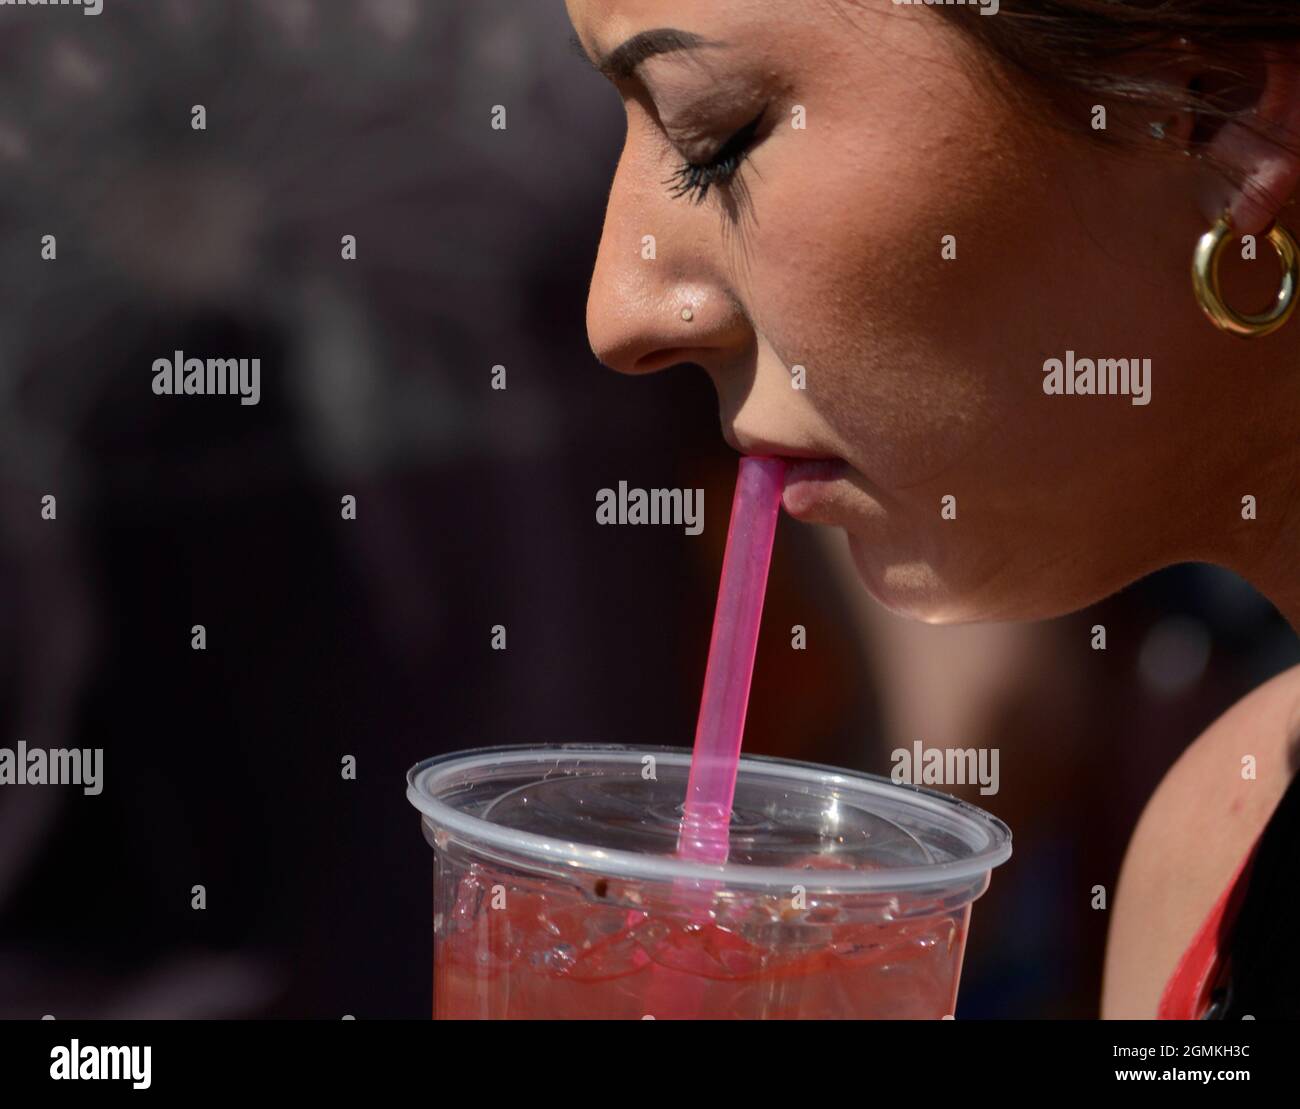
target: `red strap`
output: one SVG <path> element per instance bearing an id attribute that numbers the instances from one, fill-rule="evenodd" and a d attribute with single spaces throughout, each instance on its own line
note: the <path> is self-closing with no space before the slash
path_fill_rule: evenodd
<path id="1" fill-rule="evenodd" d="M 1232 925 L 1241 906 L 1248 884 L 1248 876 L 1258 845 L 1258 841 L 1238 868 L 1229 886 L 1220 897 L 1178 963 L 1163 992 L 1157 1012 L 1158 1019 L 1171 1020 L 1199 1019 L 1208 1006 L 1213 991 L 1219 983 L 1225 970 Z"/>

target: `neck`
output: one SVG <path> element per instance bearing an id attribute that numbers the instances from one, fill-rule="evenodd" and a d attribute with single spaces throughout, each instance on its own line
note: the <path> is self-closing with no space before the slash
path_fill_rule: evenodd
<path id="1" fill-rule="evenodd" d="M 1281 451 L 1275 448 L 1270 456 L 1251 451 L 1242 454 L 1253 459 L 1249 471 L 1236 473 L 1236 487 L 1224 490 L 1227 508 L 1232 512 L 1234 500 L 1236 518 L 1206 560 L 1225 566 L 1249 582 L 1275 606 L 1296 634 L 1300 635 L 1300 545 L 1300 443 L 1296 434 L 1300 425 L 1292 424 L 1289 429 L 1275 429 L 1273 442 L 1285 444 Z M 1254 498 L 1253 504 L 1244 500 L 1248 495 Z"/>

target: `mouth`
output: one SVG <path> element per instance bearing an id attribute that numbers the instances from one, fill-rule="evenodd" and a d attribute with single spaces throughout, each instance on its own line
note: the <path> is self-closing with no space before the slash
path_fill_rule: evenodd
<path id="1" fill-rule="evenodd" d="M 727 442 L 741 454 L 782 458 L 787 463 L 782 500 L 786 512 L 793 517 L 800 518 L 809 515 L 818 504 L 826 499 L 835 483 L 846 479 L 852 471 L 847 461 L 839 457 L 810 449 L 790 446 L 769 441 L 736 436 L 728 429 L 723 432 Z"/>
<path id="2" fill-rule="evenodd" d="M 796 518 L 803 518 L 811 515 L 815 508 L 829 497 L 835 484 L 847 479 L 851 471 L 846 460 L 830 457 L 819 457 L 807 458 L 795 457 L 788 460 L 782 499 L 783 505 L 788 514 Z"/>

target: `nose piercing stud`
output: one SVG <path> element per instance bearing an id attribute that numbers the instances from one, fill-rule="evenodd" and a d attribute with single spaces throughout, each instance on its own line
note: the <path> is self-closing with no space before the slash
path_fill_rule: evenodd
<path id="1" fill-rule="evenodd" d="M 690 307 L 684 307 L 681 311 L 681 317 L 684 321 L 689 322 L 693 320 L 693 313 Z"/>

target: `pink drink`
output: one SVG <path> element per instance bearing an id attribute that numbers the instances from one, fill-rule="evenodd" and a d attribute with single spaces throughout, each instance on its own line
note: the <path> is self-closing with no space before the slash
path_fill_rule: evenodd
<path id="1" fill-rule="evenodd" d="M 1011 854 L 1006 826 L 975 807 L 938 793 L 894 785 L 885 779 L 778 760 L 742 758 L 731 822 L 731 855 L 725 867 L 684 860 L 674 853 L 691 754 L 666 748 L 566 747 L 502 748 L 434 759 L 411 770 L 408 796 L 424 813 L 424 833 L 435 848 L 434 1017 L 441 1019 L 825 1019 L 938 1019 L 953 1014 L 972 902 L 987 888 L 991 869 Z"/>
<path id="2" fill-rule="evenodd" d="M 790 899 L 749 906 L 746 916 L 769 918 L 749 923 L 691 919 L 664 903 L 630 924 L 627 909 L 608 899 L 624 891 L 606 885 L 604 899 L 593 891 L 528 881 L 473 863 L 447 878 L 456 885 L 451 913 L 442 920 L 435 936 L 434 1015 L 436 1019 L 676 1019 L 703 1016 L 713 1019 L 939 1019 L 953 1012 L 969 908 L 893 925 L 835 920 L 853 915 L 846 907 L 821 906 L 804 913 L 790 909 Z M 491 909 L 494 886 L 502 908 Z"/>

